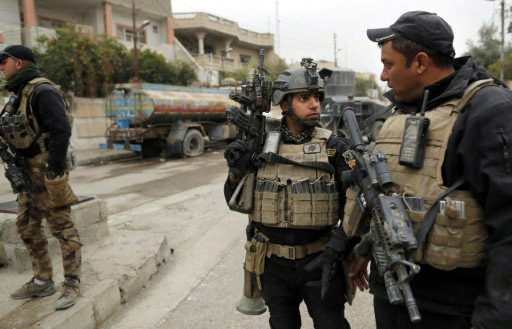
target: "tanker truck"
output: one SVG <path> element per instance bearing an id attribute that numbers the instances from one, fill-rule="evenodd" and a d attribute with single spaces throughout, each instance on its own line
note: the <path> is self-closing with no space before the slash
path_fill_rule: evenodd
<path id="1" fill-rule="evenodd" d="M 193 157 L 201 155 L 206 144 L 230 141 L 236 137 L 237 130 L 235 126 L 227 122 L 226 111 L 230 106 L 237 106 L 237 103 L 229 99 L 230 89 L 185 87 L 144 83 L 130 83 L 128 84 L 117 84 L 110 96 L 107 107 L 107 115 L 111 120 L 112 124 L 106 129 L 107 148 L 131 150 L 145 157 L 157 156 L 170 157 Z"/>

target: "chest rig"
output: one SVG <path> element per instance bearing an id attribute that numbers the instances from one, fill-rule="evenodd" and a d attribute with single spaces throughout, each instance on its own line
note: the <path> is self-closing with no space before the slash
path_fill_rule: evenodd
<path id="1" fill-rule="evenodd" d="M 319 229 L 332 225 L 338 221 L 338 194 L 333 175 L 320 169 L 304 167 L 291 164 L 271 163 L 264 163 L 257 173 L 256 178 L 253 212 L 248 216 L 252 221 L 259 222 L 272 227 L 279 227 Z M 278 154 L 283 157 L 298 163 L 313 162 L 322 162 L 328 164 L 328 157 L 326 151 L 326 143 L 333 132 L 316 127 L 311 141 L 303 144 L 280 144 Z"/>
<path id="2" fill-rule="evenodd" d="M 57 85 L 45 78 L 41 77 L 30 80 L 21 91 L 21 99 L 17 108 L 6 107 L 0 115 L 0 131 L 2 136 L 8 143 L 11 147 L 17 150 L 25 149 L 37 143 L 42 153 L 47 152 L 46 145 L 46 141 L 50 135 L 46 132 L 42 132 L 33 110 L 31 102 L 33 93 L 36 87 L 42 84 L 49 84 L 53 86 L 60 95 L 64 106 L 69 125 L 72 126 L 73 120 L 70 111 L 70 104 L 67 100 L 66 96 Z"/>
<path id="3" fill-rule="evenodd" d="M 407 115 L 397 112 L 386 120 L 376 141 L 375 147 L 387 155 L 389 169 L 395 181 L 397 192 L 405 197 L 421 197 L 424 203 L 423 209 L 418 211 L 411 206 L 406 211 L 416 231 L 423 220 L 428 209 L 439 195 L 448 189 L 444 184 L 442 178 L 442 167 L 449 139 L 454 125 L 462 109 L 477 91 L 486 86 L 493 85 L 492 78 L 475 82 L 468 86 L 462 98 L 451 100 L 430 111 L 424 115 L 430 119 L 430 125 L 427 135 L 424 164 L 422 168 L 418 169 L 400 165 L 398 161 L 404 128 Z M 453 190 L 444 201 L 443 212 L 436 214 L 435 220 L 425 240 L 415 254 L 415 261 L 428 264 L 436 268 L 444 270 L 451 270 L 459 267 L 470 268 L 481 266 L 485 264 L 484 247 L 488 236 L 483 219 L 483 211 L 469 191 Z M 361 212 L 358 208 L 356 191 L 349 189 L 347 193 L 347 202 L 345 208 L 344 228 L 347 234 L 352 236 L 361 234 L 361 223 L 366 220 L 357 217 Z"/>

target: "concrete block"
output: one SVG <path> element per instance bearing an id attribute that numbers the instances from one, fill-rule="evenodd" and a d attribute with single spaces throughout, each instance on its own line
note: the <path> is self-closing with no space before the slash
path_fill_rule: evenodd
<path id="1" fill-rule="evenodd" d="M 74 306 L 66 310 L 55 312 L 36 324 L 31 328 L 35 329 L 94 329 L 96 321 L 94 317 L 93 304 L 88 298 L 79 298 Z"/>
<path id="2" fill-rule="evenodd" d="M 109 236 L 109 227 L 107 223 L 107 221 L 101 221 L 96 224 L 97 228 L 97 236 L 98 240 L 105 238 L 108 236 Z"/>
<path id="3" fill-rule="evenodd" d="M 2 223 L 0 229 L 0 240 L 9 243 L 20 243 L 22 242 L 17 232 L 16 223 L 16 215 L 11 215 L 15 217 L 10 218 L 6 218 L 2 220 Z"/>
<path id="4" fill-rule="evenodd" d="M 103 220 L 107 220 L 109 214 L 108 205 L 106 201 L 107 200 L 99 199 L 98 198 L 100 210 L 100 219 Z"/>
<path id="5" fill-rule="evenodd" d="M 16 271 L 21 272 L 31 268 L 31 262 L 28 251 L 23 244 L 19 243 L 14 244 L 10 243 L 4 243 L 4 248 L 5 256 L 9 265 L 13 267 Z"/>
<path id="6" fill-rule="evenodd" d="M 96 199 L 95 199 L 81 203 L 72 206 L 72 219 L 79 230 L 82 227 L 87 226 L 93 223 L 95 223 L 101 220 L 100 211 L 100 202 Z"/>
<path id="7" fill-rule="evenodd" d="M 118 284 L 115 280 L 107 279 L 99 282 L 83 294 L 84 297 L 92 301 L 94 314 L 96 321 L 96 326 L 98 327 L 119 309 L 121 304 L 121 298 Z"/>
<path id="8" fill-rule="evenodd" d="M 7 260 L 7 264 L 13 267 L 16 271 L 21 272 L 25 270 L 31 269 L 32 265 L 30 258 L 29 253 L 24 244 L 22 242 L 18 243 L 4 243 L 3 248 L 5 253 L 5 257 Z M 52 237 L 48 239 L 48 246 L 50 257 L 54 258 L 57 257 L 61 257 L 60 249 L 60 245 L 57 239 Z"/>
<path id="9" fill-rule="evenodd" d="M 98 241 L 98 225 L 94 223 L 87 225 L 77 225 L 78 233 L 79 231 L 80 240 L 83 245 L 90 245 L 97 241 Z"/>
<path id="10" fill-rule="evenodd" d="M 133 297 L 138 294 L 143 285 L 157 272 L 157 267 L 155 257 L 151 257 L 139 268 L 138 268 L 133 275 L 129 275 L 125 274 L 120 278 L 118 282 L 121 295 L 121 302 L 125 303 Z"/>

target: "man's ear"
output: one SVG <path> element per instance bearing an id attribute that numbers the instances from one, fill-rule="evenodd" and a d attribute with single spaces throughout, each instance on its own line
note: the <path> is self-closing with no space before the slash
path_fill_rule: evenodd
<path id="1" fill-rule="evenodd" d="M 415 59 L 416 71 L 417 74 L 423 74 L 432 64 L 432 62 L 429 56 L 424 52 L 420 52 L 416 55 Z"/>
<path id="2" fill-rule="evenodd" d="M 282 111 L 283 112 L 289 111 L 288 110 L 288 103 L 287 101 L 283 101 L 279 104 Z"/>

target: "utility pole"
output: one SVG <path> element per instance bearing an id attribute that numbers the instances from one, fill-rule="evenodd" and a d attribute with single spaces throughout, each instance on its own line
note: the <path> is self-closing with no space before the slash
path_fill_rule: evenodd
<path id="1" fill-rule="evenodd" d="M 134 78 L 133 76 L 134 81 L 138 81 L 139 79 L 139 69 L 137 44 L 138 40 L 138 32 L 136 24 L 136 9 L 135 0 L 132 0 L 132 14 L 133 36 L 133 66 Z"/>
<path id="2" fill-rule="evenodd" d="M 279 17 L 278 4 L 278 0 L 276 0 L 276 8 L 275 6 L 276 14 L 276 35 L 277 53 L 280 53 L 280 41 L 279 24 Z"/>
<path id="3" fill-rule="evenodd" d="M 333 35 L 334 35 L 334 66 L 337 67 L 338 67 L 337 56 L 337 47 L 336 40 L 337 36 L 335 32 Z"/>
<path id="4" fill-rule="evenodd" d="M 501 18 L 501 32 L 500 53 L 500 63 L 499 68 L 500 80 L 502 80 L 503 82 L 504 76 L 504 57 L 505 37 L 504 27 L 505 21 L 505 1 L 501 0 L 500 4 L 501 10 L 500 14 Z M 494 2 L 496 0 L 486 0 L 488 1 L 492 1 Z"/>

